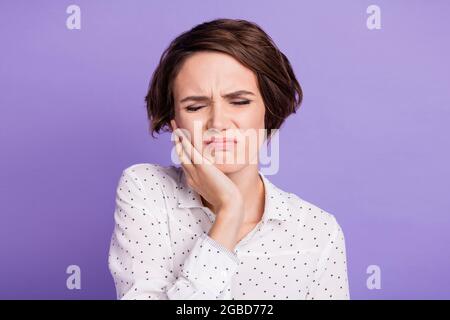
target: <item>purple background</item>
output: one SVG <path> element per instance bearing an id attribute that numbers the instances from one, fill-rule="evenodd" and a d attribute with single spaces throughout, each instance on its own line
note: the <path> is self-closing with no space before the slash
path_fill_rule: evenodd
<path id="1" fill-rule="evenodd" d="M 115 188 L 122 170 L 131 164 L 143 162 L 170 164 L 170 141 L 167 133 L 154 140 L 149 136 L 144 101 L 148 82 L 162 52 L 175 36 L 201 22 L 221 17 L 249 19 L 261 25 L 289 58 L 304 90 L 304 102 L 299 112 L 289 118 L 280 132 L 281 146 L 280 172 L 269 179 L 282 189 L 292 192 L 335 215 L 346 235 L 351 295 L 352 299 L 450 298 L 450 231 L 450 143 L 450 67 L 450 2 L 442 1 L 229 1 L 28 1 L 2 1 L 0 5 L 0 121 L 1 169 L 0 298 L 115 299 L 115 288 L 107 267 L 108 246 L 113 226 Z M 71 264 L 80 265 L 82 273 L 82 290 L 66 289 L 66 267 Z M 374 3 L 381 7 L 382 30 L 368 30 L 366 26 L 366 7 Z M 65 25 L 69 4 L 81 6 L 82 30 L 68 30 Z M 373 264 L 381 266 L 381 290 L 369 290 L 366 286 L 366 267 Z"/>

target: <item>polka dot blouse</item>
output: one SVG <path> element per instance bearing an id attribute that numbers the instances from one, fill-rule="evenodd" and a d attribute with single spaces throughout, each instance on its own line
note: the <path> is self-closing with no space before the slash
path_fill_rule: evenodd
<path id="1" fill-rule="evenodd" d="M 115 225 L 110 244 L 108 265 L 114 280 L 118 299 L 332 299 L 349 299 L 344 235 L 334 216 L 291 193 L 282 191 L 274 185 L 260 172 L 265 188 L 265 209 L 261 220 L 244 238 L 240 240 L 232 251 L 209 237 L 208 232 L 215 220 L 215 214 L 202 204 L 199 194 L 188 186 L 182 168 L 145 163 L 132 165 L 123 171 L 117 186 L 114 217 Z"/>

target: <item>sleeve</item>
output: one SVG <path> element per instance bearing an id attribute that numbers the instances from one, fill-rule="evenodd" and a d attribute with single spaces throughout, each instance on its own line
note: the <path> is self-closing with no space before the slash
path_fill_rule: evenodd
<path id="1" fill-rule="evenodd" d="M 342 229 L 333 217 L 335 224 L 334 230 L 320 258 L 316 272 L 307 296 L 307 300 L 346 300 L 350 299 L 347 270 L 345 238 Z"/>
<path id="2" fill-rule="evenodd" d="M 172 251 L 167 218 L 162 190 L 157 188 L 149 188 L 153 191 L 145 192 L 140 180 L 130 169 L 125 169 L 119 181 L 116 192 L 116 204 L 114 214 L 115 226 L 111 238 L 108 261 L 109 268 L 115 283 L 117 299 L 161 300 L 196 299 L 219 299 L 223 291 L 229 283 L 240 262 L 236 254 L 211 238 L 206 233 L 202 233 L 195 242 L 178 275 L 173 272 L 173 258 L 176 253 Z M 156 180 L 152 183 L 157 186 L 157 174 L 153 175 Z"/>

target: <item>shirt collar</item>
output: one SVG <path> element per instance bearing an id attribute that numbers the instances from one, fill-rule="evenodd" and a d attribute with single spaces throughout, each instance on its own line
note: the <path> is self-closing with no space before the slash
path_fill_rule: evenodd
<path id="1" fill-rule="evenodd" d="M 270 182 L 260 170 L 258 172 L 262 179 L 265 189 L 265 209 L 262 217 L 263 223 L 270 220 L 283 221 L 287 221 L 289 216 L 292 214 L 293 210 L 290 199 L 293 195 L 280 189 Z M 204 206 L 201 200 L 201 196 L 187 184 L 185 174 L 181 167 L 177 167 L 178 171 L 178 184 L 176 188 L 176 191 L 178 199 L 178 208 L 198 208 L 209 209 Z"/>

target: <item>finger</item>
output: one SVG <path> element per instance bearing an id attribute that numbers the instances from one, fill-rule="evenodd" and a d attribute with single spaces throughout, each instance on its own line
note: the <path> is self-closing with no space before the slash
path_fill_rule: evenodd
<path id="1" fill-rule="evenodd" d="M 179 155 L 183 172 L 186 179 L 189 180 L 193 181 L 193 178 L 191 173 L 190 170 L 194 170 L 193 165 L 188 163 L 190 161 L 184 153 L 184 151 L 178 139 L 176 142 L 176 146 L 177 152 Z M 189 186 L 189 183 L 190 182 L 186 181 L 188 184 Z"/>
<path id="2" fill-rule="evenodd" d="M 189 156 L 183 147 L 181 141 L 183 140 L 181 134 L 180 135 L 181 130 L 178 127 L 174 119 L 171 120 L 171 126 L 172 124 L 174 131 L 171 133 L 175 135 L 175 140 L 174 138 L 176 150 L 182 166 L 186 175 L 193 179 L 193 176 L 195 176 L 195 168 Z"/>
<path id="3" fill-rule="evenodd" d="M 185 152 L 181 144 L 180 140 L 178 136 L 176 136 L 175 139 L 175 145 L 176 151 L 179 157 L 182 164 L 192 164 L 191 161 Z"/>
<path id="4" fill-rule="evenodd" d="M 175 136 L 175 145 L 176 151 L 179 157 L 181 165 L 182 165 L 183 171 L 185 174 L 186 178 L 190 177 L 190 180 L 194 180 L 193 177 L 194 172 L 195 174 L 195 169 L 190 159 L 190 158 L 183 147 L 181 143 L 182 139 L 179 133 L 182 130 L 177 130 L 178 128 L 175 119 L 171 119 L 170 122 L 172 126 L 172 132 Z"/>
<path id="5" fill-rule="evenodd" d="M 197 164 L 199 163 L 195 161 L 192 144 L 191 143 L 187 137 L 181 129 L 179 129 L 178 128 L 177 133 L 180 137 L 181 145 L 182 146 L 184 151 L 187 155 L 193 164 Z"/>
<path id="6" fill-rule="evenodd" d="M 180 138 L 177 134 L 175 140 L 176 144 L 175 146 L 178 155 L 180 159 L 181 164 L 187 176 L 193 179 L 196 170 L 190 159 L 183 148 L 180 141 Z"/>
<path id="7" fill-rule="evenodd" d="M 212 154 L 213 144 L 209 144 L 202 150 L 204 150 L 203 155 L 204 158 L 212 164 L 215 160 L 213 155 Z"/>
<path id="8" fill-rule="evenodd" d="M 172 134 L 174 137 L 173 141 L 174 140 L 176 151 L 182 165 L 187 164 L 191 164 L 191 162 L 186 153 L 185 153 L 181 144 L 181 141 L 177 124 L 176 125 L 175 119 L 171 119 L 170 122 L 173 132 L 172 130 Z"/>
<path id="9" fill-rule="evenodd" d="M 194 166 L 198 164 L 204 164 L 204 163 L 208 164 L 210 163 L 209 159 L 203 157 L 201 153 L 194 147 L 182 130 L 178 130 L 182 136 L 181 143 L 185 151 L 188 155 L 190 157 L 191 161 Z"/>

